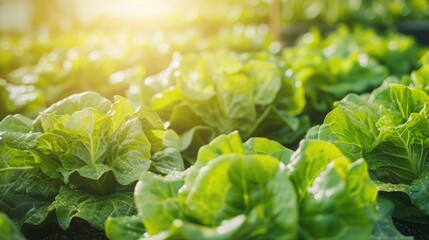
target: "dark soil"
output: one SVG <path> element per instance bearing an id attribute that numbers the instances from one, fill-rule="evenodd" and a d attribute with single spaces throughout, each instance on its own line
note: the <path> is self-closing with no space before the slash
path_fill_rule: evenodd
<path id="1" fill-rule="evenodd" d="M 99 230 L 92 227 L 86 222 L 77 220 L 72 222 L 70 228 L 65 231 L 61 229 L 58 225 L 48 225 L 24 232 L 25 237 L 29 240 L 84 240 L 88 239 L 95 240 L 107 240 L 107 239 L 103 230 Z M 415 240 L 425 240 L 429 239 L 429 225 L 424 224 L 412 223 L 398 219 L 394 219 L 394 223 L 395 225 L 401 233 L 407 236 L 413 236 Z"/>
<path id="2" fill-rule="evenodd" d="M 394 219 L 394 223 L 396 227 L 400 232 L 406 236 L 413 236 L 415 240 L 425 240 L 429 239 L 429 225 L 425 224 L 413 223 L 402 220 L 396 219 Z"/>
<path id="3" fill-rule="evenodd" d="M 30 230 L 23 232 L 25 236 L 28 240 L 88 240 L 107 240 L 107 239 L 103 230 L 99 230 L 92 227 L 86 222 L 77 220 L 78 221 L 72 221 L 70 228 L 65 231 L 57 225 L 53 224 L 52 225 L 40 226 L 36 229 Z"/>

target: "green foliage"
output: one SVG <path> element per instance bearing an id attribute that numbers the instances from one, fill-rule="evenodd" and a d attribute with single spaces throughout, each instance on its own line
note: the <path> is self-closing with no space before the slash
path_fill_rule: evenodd
<path id="1" fill-rule="evenodd" d="M 44 108 L 45 104 L 44 96 L 41 91 L 32 86 L 20 85 L 16 85 L 9 83 L 5 80 L 0 78 L 0 99 L 2 103 L 0 107 L 0 119 L 2 119 L 9 114 L 17 113 L 19 112 L 27 116 L 33 117 L 36 116 L 39 110 Z"/>
<path id="2" fill-rule="evenodd" d="M 377 186 L 379 191 L 395 203 L 395 211 L 391 211 L 395 217 L 405 219 L 409 221 L 426 221 L 429 210 L 427 198 L 429 151 L 429 115 L 428 111 L 429 95 L 423 91 L 398 84 L 392 84 L 382 87 L 369 96 L 350 95 L 338 103 L 333 111 L 329 113 L 322 125 L 314 129 L 311 137 L 329 141 L 338 146 L 342 152 L 353 160 L 364 157 L 368 164 L 369 172 L 373 181 Z"/>
<path id="3" fill-rule="evenodd" d="M 211 33 L 204 33 L 193 27 L 185 30 L 136 33 L 125 32 L 110 34 L 101 31 L 96 33 L 90 32 L 74 32 L 51 36 L 47 38 L 29 35 L 21 36 L 0 36 L 0 100 L 4 103 L 0 107 L 0 119 L 10 114 L 19 113 L 29 117 L 34 117 L 48 106 L 72 94 L 88 91 L 95 91 L 104 96 L 124 95 L 126 89 L 131 83 L 139 80 L 144 77 L 146 73 L 153 74 L 165 68 L 174 52 L 186 53 L 210 49 L 225 48 L 241 51 L 257 51 L 269 48 L 271 40 L 268 26 L 257 21 L 252 21 L 234 25 L 218 26 Z M 230 6 L 223 3 L 222 7 Z"/>
<path id="4" fill-rule="evenodd" d="M 417 46 L 412 38 L 392 33 L 385 36 L 380 36 L 373 30 L 355 27 L 351 29 L 341 25 L 337 30 L 323 37 L 319 30 L 314 29 L 302 37 L 295 46 L 283 49 L 283 57 L 289 76 L 302 84 L 305 94 L 308 99 L 308 112 L 313 118 L 317 117 L 317 112 L 323 113 L 331 110 L 333 103 L 341 99 L 349 93 L 360 93 L 369 92 L 380 85 L 389 74 L 399 76 L 409 73 L 417 64 L 416 60 L 419 54 Z"/>
<path id="5" fill-rule="evenodd" d="M 374 26 L 385 26 L 403 20 L 417 20 L 426 19 L 429 15 L 429 2 L 420 0 L 396 0 L 392 1 L 388 0 L 359 1 L 347 0 L 324 0 L 315 2 L 310 0 L 296 1 L 298 0 L 281 0 L 282 6 L 282 19 L 285 24 L 291 24 L 298 23 L 334 25 L 340 23 L 344 23 L 354 24 L 359 23 Z M 325 7 L 329 5 L 328 9 Z"/>
<path id="6" fill-rule="evenodd" d="M 415 238 L 411 237 L 407 237 L 402 235 L 396 228 L 391 217 L 394 211 L 395 207 L 393 202 L 381 196 L 377 200 L 377 211 L 379 214 L 380 219 L 377 223 L 375 227 L 373 232 L 372 239 L 377 240 L 389 240 L 393 239 L 398 240 L 411 240 Z"/>
<path id="7" fill-rule="evenodd" d="M 199 143 L 198 147 L 209 142 L 215 136 L 237 130 L 243 138 L 259 136 L 271 138 L 284 144 L 293 142 L 309 127 L 306 118 L 297 116 L 302 112 L 305 105 L 304 95 L 301 87 L 283 75 L 279 60 L 274 56 L 262 54 L 256 55 L 246 55 L 223 51 L 216 51 L 182 56 L 177 55 L 166 70 L 156 75 L 149 77 L 137 85 L 133 85 L 130 89 L 129 98 L 140 103 L 150 103 L 171 128 L 181 135 L 191 145 Z M 196 142 L 187 138 L 195 138 L 200 131 L 211 132 L 203 134 L 206 139 Z M 159 92 L 154 95 L 149 94 L 152 92 Z"/>
<path id="8" fill-rule="evenodd" d="M 111 239 L 281 239 L 344 239 L 348 238 L 369 239 L 376 216 L 375 210 L 376 188 L 370 181 L 365 161 L 361 160 L 351 163 L 334 145 L 321 141 L 304 141 L 295 153 L 274 141 L 263 138 L 252 138 L 243 144 L 238 133 L 234 132 L 228 135 L 221 135 L 200 149 L 195 165 L 183 172 L 172 172 L 164 177 L 149 172 L 142 175 L 135 189 L 135 199 L 138 213 L 137 217 L 119 218 L 109 218 L 106 223 L 106 234 Z"/>
<path id="9" fill-rule="evenodd" d="M 25 240 L 25 238 L 19 231 L 14 224 L 4 213 L 0 212 L 0 239 L 19 240 Z"/>
<path id="10" fill-rule="evenodd" d="M 135 210 L 132 197 L 132 188 L 142 172 L 148 171 L 151 167 L 150 159 L 154 156 L 154 171 L 166 173 L 183 169 L 183 161 L 175 149 L 164 144 L 164 138 L 167 134 L 158 115 L 145 105 L 135 108 L 124 98 L 116 96 L 113 102 L 93 92 L 86 92 L 68 97 L 54 104 L 42 112 L 34 121 L 21 115 L 10 115 L 0 122 L 0 179 L 1 194 L 0 207 L 20 225 L 27 223 L 36 225 L 44 221 L 50 211 L 55 211 L 61 228 L 67 229 L 72 219 L 76 217 L 85 220 L 98 229 L 102 227 L 107 216 L 118 216 L 131 215 Z"/>

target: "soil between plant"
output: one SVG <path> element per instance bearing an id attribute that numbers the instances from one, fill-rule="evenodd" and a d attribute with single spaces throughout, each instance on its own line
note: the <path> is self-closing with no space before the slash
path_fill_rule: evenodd
<path id="1" fill-rule="evenodd" d="M 40 227 L 27 231 L 23 233 L 28 240 L 108 240 L 103 230 L 99 230 L 92 227 L 84 221 L 80 220 L 73 220 L 71 223 L 70 228 L 65 231 L 58 226 L 60 225 L 48 225 Z"/>

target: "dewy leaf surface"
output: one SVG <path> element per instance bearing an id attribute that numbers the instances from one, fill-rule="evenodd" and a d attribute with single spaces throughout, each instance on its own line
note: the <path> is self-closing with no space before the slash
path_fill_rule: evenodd
<path id="1" fill-rule="evenodd" d="M 20 226 L 25 223 L 36 224 L 40 224 L 46 217 L 48 213 L 46 208 L 53 200 L 59 189 L 60 183 L 57 181 L 46 176 L 37 166 L 33 157 L 29 152 L 8 147 L 7 145 L 0 141 L 0 208 L 7 214 Z"/>
<path id="2" fill-rule="evenodd" d="M 107 217 L 112 216 L 126 216 L 134 214 L 136 211 L 133 202 L 132 194 L 119 192 L 108 195 L 98 196 L 88 194 L 83 192 L 70 189 L 66 187 L 62 187 L 57 197 L 50 207 L 51 209 L 55 209 L 59 225 L 64 229 L 68 228 L 72 219 L 76 217 L 83 219 L 88 222 L 92 226 L 100 229 L 102 228 Z"/>
<path id="3" fill-rule="evenodd" d="M 151 145 L 149 141 L 146 137 L 141 127 L 141 124 L 137 118 L 128 121 L 118 128 L 116 132 L 112 135 L 108 148 L 107 161 L 112 168 L 118 182 L 122 185 L 127 185 L 135 181 L 139 177 L 141 173 L 149 169 L 150 165 L 150 147 Z"/>
<path id="4" fill-rule="evenodd" d="M 319 129 L 319 139 L 327 140 L 328 139 L 340 148 L 345 155 L 351 159 L 355 160 L 362 157 L 364 152 L 369 150 L 371 146 L 378 134 L 378 130 L 376 126 L 376 122 L 380 117 L 377 106 L 368 102 L 367 100 L 356 95 L 350 94 L 343 100 L 337 103 L 337 107 L 326 116 L 324 123 Z"/>
<path id="5" fill-rule="evenodd" d="M 373 231 L 372 239 L 377 240 L 386 240 L 390 239 L 401 240 L 411 240 L 415 238 L 409 236 L 404 236 L 396 229 L 392 219 L 392 216 L 395 208 L 394 203 L 387 199 L 380 196 L 377 200 L 377 211 L 380 216 L 380 220 L 377 223 Z"/>
<path id="6" fill-rule="evenodd" d="M 18 115 L 10 115 L 4 118 L 0 123 L 0 139 L 9 145 L 15 147 L 19 149 L 31 149 L 35 144 L 39 135 L 40 134 L 31 132 L 32 128 L 32 120 L 22 115 L 16 114 Z"/>
<path id="7" fill-rule="evenodd" d="M 156 168 L 151 166 L 150 158 L 159 151 L 156 166 L 158 171 L 166 172 L 184 169 L 182 157 L 173 155 L 168 145 L 181 146 L 170 132 L 169 140 L 165 140 L 167 135 L 160 117 L 149 107 L 141 106 L 136 109 L 123 97 L 116 96 L 113 103 L 96 93 L 88 92 L 73 95 L 53 105 L 41 113 L 34 121 L 20 115 L 8 116 L 0 124 L 0 207 L 20 226 L 27 223 L 35 225 L 40 224 L 45 220 L 49 213 L 55 211 L 60 228 L 67 229 L 73 218 L 81 218 L 96 228 L 101 228 L 108 216 L 125 216 L 135 213 L 132 195 L 132 188 L 142 173 Z"/>

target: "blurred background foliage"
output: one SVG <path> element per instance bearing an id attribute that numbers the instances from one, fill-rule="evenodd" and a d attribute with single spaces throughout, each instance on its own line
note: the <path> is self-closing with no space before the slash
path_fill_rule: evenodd
<path id="1" fill-rule="evenodd" d="M 298 0 L 123 0 L 0 0 L 0 98 L 2 102 L 0 109 L 0 119 L 8 114 L 22 113 L 31 117 L 47 106 L 73 93 L 91 90 L 96 91 L 107 97 L 117 94 L 125 95 L 133 85 L 138 85 L 146 77 L 166 70 L 174 53 L 187 54 L 221 49 L 236 52 L 251 54 L 262 51 L 278 56 L 283 55 L 282 66 L 290 68 L 296 73 L 305 66 L 303 59 L 309 54 L 329 59 L 331 55 L 339 55 L 343 58 L 355 58 L 347 55 L 366 53 L 385 64 L 394 75 L 409 73 L 416 66 L 417 52 L 413 39 L 390 34 L 391 41 L 384 40 L 375 35 L 397 30 L 417 36 L 417 42 L 426 44 L 429 39 L 429 0 L 324 0 L 318 1 Z M 362 31 L 345 36 L 340 33 L 335 34 L 327 41 L 323 42 L 324 37 L 333 32 L 340 26 L 352 29 L 357 25 L 372 28 L 369 32 Z M 318 100 L 311 96 L 319 92 L 310 86 L 305 92 L 314 106 Z M 368 44 L 356 53 L 352 45 Z M 323 49 L 338 49 L 337 53 L 325 54 Z M 405 65 L 397 67 L 399 61 L 404 55 Z M 295 79 L 310 82 L 315 80 L 303 80 L 302 74 Z M 329 104 L 341 97 L 340 95 L 329 100 Z M 307 45 L 309 35 L 315 38 Z M 336 39 L 348 39 L 345 44 Z M 314 68 L 325 69 L 322 64 Z M 310 107 L 309 112 L 319 107 Z M 382 56 L 387 52 L 393 56 Z M 372 47 L 369 41 L 375 41 Z M 288 47 L 285 53 L 282 47 Z"/>

